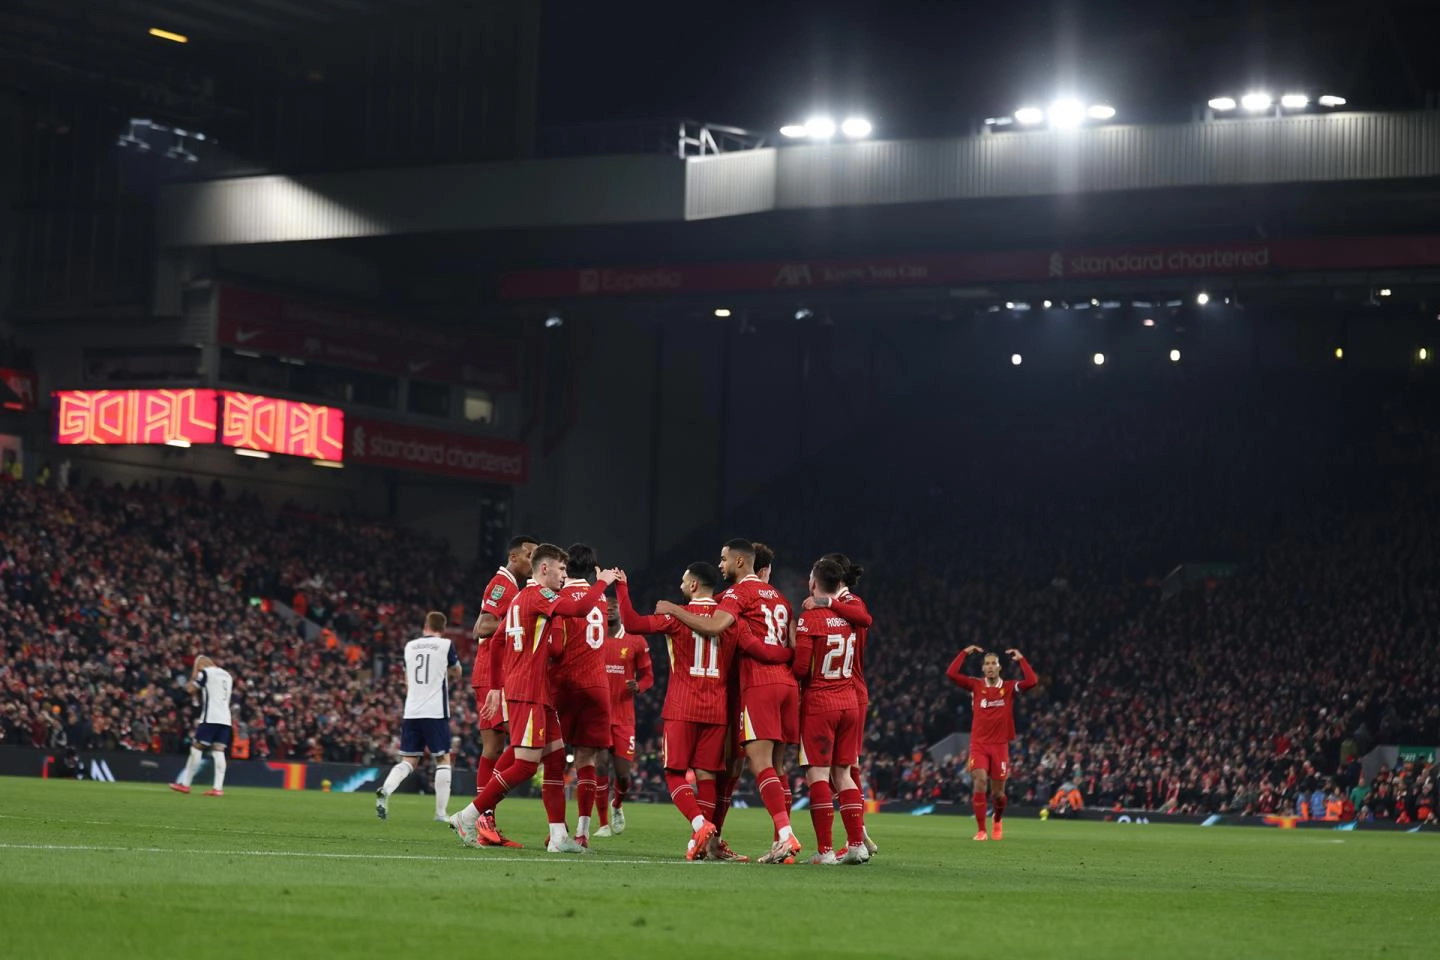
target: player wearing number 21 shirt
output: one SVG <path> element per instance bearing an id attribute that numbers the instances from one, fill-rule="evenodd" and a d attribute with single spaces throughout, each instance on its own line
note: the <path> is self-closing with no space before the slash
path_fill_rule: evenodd
<path id="1" fill-rule="evenodd" d="M 664 767 L 672 800 L 691 826 L 692 834 L 686 859 L 706 858 L 717 830 L 712 820 L 716 802 L 716 775 L 725 768 L 725 747 L 729 736 L 728 683 L 738 648 L 766 662 L 784 664 L 792 657 L 789 647 L 764 644 L 738 623 L 714 636 L 702 636 L 671 615 L 640 616 L 634 611 L 624 578 L 616 583 L 622 625 L 629 631 L 666 635 L 670 673 L 662 715 L 664 722 Z M 688 601 L 683 611 L 708 620 L 718 608 L 713 595 L 721 576 L 714 566 L 701 562 L 686 567 L 679 588 Z M 694 769 L 696 780 L 693 790 L 687 781 L 686 772 Z"/>
<path id="2" fill-rule="evenodd" d="M 775 825 L 777 838 L 770 851 L 760 858 L 761 863 L 782 863 L 793 859 L 802 847 L 792 831 L 785 790 L 776 767 L 782 767 L 785 745 L 799 742 L 799 689 L 788 665 L 766 663 L 743 652 L 739 658 L 741 705 L 741 739 L 761 797 Z M 701 636 L 716 637 L 737 623 L 770 647 L 790 647 L 793 627 L 792 608 L 780 592 L 754 574 L 756 551 L 752 541 L 735 538 L 722 548 L 721 571 L 734 584 L 722 594 L 712 617 L 702 617 L 670 603 L 657 604 L 656 613 L 672 615 Z"/>
<path id="3" fill-rule="evenodd" d="M 847 836 L 844 863 L 859 864 L 868 861 L 862 824 L 863 799 L 850 771 L 855 762 L 860 717 L 854 675 L 857 644 L 856 632 L 848 620 L 831 610 L 818 607 L 804 611 L 797 622 L 794 673 L 802 685 L 801 738 L 800 763 L 804 768 L 818 850 L 810 862 L 819 865 L 833 865 L 840 862 L 833 849 L 834 802 L 838 791 L 841 813 Z M 834 559 L 822 558 L 812 568 L 809 583 L 812 597 L 832 601 L 844 585 L 845 569 Z"/>
<path id="4" fill-rule="evenodd" d="M 974 783 L 973 808 L 979 830 L 973 839 L 978 841 L 1003 839 L 1003 817 L 1006 806 L 1005 786 L 1008 775 L 1008 745 L 1015 737 L 1014 704 L 1019 694 L 1037 685 L 1036 675 L 1028 662 L 1018 650 L 1012 649 L 1005 651 L 1022 668 L 1023 680 L 1002 680 L 999 654 L 986 652 L 982 660 L 982 679 L 969 676 L 963 672 L 965 660 L 970 654 L 981 652 L 982 647 L 971 645 L 964 649 L 947 669 L 947 677 L 972 693 L 972 728 L 969 766 Z M 987 801 L 993 792 L 994 818 L 993 831 L 987 836 L 986 823 Z"/>

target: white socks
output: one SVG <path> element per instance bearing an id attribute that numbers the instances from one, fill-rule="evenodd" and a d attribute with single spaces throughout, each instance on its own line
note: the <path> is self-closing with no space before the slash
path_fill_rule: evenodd
<path id="1" fill-rule="evenodd" d="M 590 833 L 591 817 L 577 817 L 577 825 L 576 836 L 583 836 L 588 837 Z"/>
<path id="2" fill-rule="evenodd" d="M 437 766 L 434 780 L 436 809 L 436 816 L 441 817 L 447 816 L 447 808 L 451 792 L 452 770 L 450 765 Z"/>
<path id="3" fill-rule="evenodd" d="M 216 748 L 211 751 L 212 760 L 214 765 L 214 789 L 217 791 L 223 791 L 224 781 L 227 769 L 227 761 L 225 751 L 222 749 Z"/>
<path id="4" fill-rule="evenodd" d="M 702 814 L 691 819 L 692 831 L 699 831 L 705 822 L 705 818 Z"/>
<path id="5" fill-rule="evenodd" d="M 382 787 L 383 794 L 388 797 L 396 790 L 413 771 L 414 767 L 408 760 L 402 759 L 390 771 Z"/>
<path id="6" fill-rule="evenodd" d="M 566 823 L 550 823 L 549 826 L 551 841 L 558 842 L 569 837 L 568 827 Z"/>
<path id="7" fill-rule="evenodd" d="M 192 745 L 189 752 L 189 757 L 185 768 L 178 781 L 182 786 L 190 786 L 201 762 L 203 758 L 202 751 L 197 747 Z"/>
<path id="8" fill-rule="evenodd" d="M 787 825 L 779 828 L 779 836 L 781 840 L 789 840 L 793 835 L 793 828 L 789 825 Z"/>

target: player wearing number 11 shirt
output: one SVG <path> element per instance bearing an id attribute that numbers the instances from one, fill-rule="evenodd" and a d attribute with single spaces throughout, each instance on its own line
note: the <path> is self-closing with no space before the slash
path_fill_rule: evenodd
<path id="1" fill-rule="evenodd" d="M 776 768 L 782 768 L 785 745 L 799 742 L 799 690 L 789 666 L 768 663 L 744 654 L 740 655 L 741 738 L 762 799 L 775 824 L 777 838 L 770 851 L 760 858 L 761 863 L 791 862 L 802 846 L 792 831 L 784 787 Z M 756 552 L 754 542 L 735 538 L 722 548 L 720 571 L 734 584 L 722 595 L 713 616 L 703 618 L 670 603 L 657 604 L 656 613 L 672 615 L 701 636 L 716 637 L 737 623 L 770 647 L 791 648 L 793 632 L 792 608 L 779 591 L 755 575 Z"/>
<path id="2" fill-rule="evenodd" d="M 664 767 L 672 801 L 691 824 L 692 835 L 685 859 L 706 858 L 718 831 L 712 821 L 716 804 L 716 775 L 725 768 L 725 748 L 729 732 L 728 681 L 734 667 L 737 648 L 765 663 L 785 664 L 792 654 L 788 647 L 767 645 L 752 636 L 744 626 L 737 623 L 713 636 L 704 636 L 671 615 L 640 616 L 634 611 L 624 577 L 616 583 L 622 624 L 628 631 L 666 635 L 670 673 L 662 716 L 664 723 Z M 686 568 L 679 588 L 688 601 L 684 612 L 708 620 L 718 608 L 713 596 L 721 577 L 714 566 L 700 561 Z M 693 790 L 687 782 L 686 773 L 693 768 L 696 780 Z"/>

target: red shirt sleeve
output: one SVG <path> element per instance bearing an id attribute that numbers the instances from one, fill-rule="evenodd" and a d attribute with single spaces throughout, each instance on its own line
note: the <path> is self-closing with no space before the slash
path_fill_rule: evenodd
<path id="1" fill-rule="evenodd" d="M 490 688 L 496 690 L 503 690 L 504 684 L 504 655 L 506 647 L 513 642 L 506 630 L 506 626 L 503 621 L 501 626 L 489 641 L 489 647 L 491 674 Z M 512 605 L 520 604 L 524 599 L 523 595 L 515 597 Z"/>
<path id="2" fill-rule="evenodd" d="M 622 625 L 626 631 L 641 634 L 668 633 L 671 624 L 675 622 L 674 618 L 667 615 L 639 615 L 634 609 L 628 591 L 628 583 L 617 582 L 617 595 Z"/>
<path id="3" fill-rule="evenodd" d="M 734 631 L 740 649 L 753 658 L 763 663 L 772 664 L 783 664 L 790 663 L 795 651 L 788 646 L 768 644 L 753 635 L 746 625 L 738 621 L 730 629 Z"/>
<path id="4" fill-rule="evenodd" d="M 647 691 L 653 687 L 655 678 L 651 657 L 647 643 L 638 649 L 635 660 L 636 679 L 638 684 L 637 693 Z"/>
<path id="5" fill-rule="evenodd" d="M 809 677 L 813 647 L 813 638 L 806 626 L 805 618 L 803 616 L 797 625 L 792 672 L 795 677 L 802 682 Z"/>
<path id="6" fill-rule="evenodd" d="M 1022 657 L 1019 662 L 1023 675 L 1023 679 L 1017 683 L 1017 693 L 1026 691 L 1035 687 L 1038 683 L 1038 678 L 1028 661 Z"/>
<path id="7" fill-rule="evenodd" d="M 951 664 L 947 670 L 946 675 L 954 683 L 968 690 L 973 690 L 977 683 L 976 679 L 963 673 L 964 664 L 969 654 L 962 651 Z"/>
<path id="8" fill-rule="evenodd" d="M 873 624 L 873 619 L 863 601 L 850 595 L 834 600 L 829 608 L 852 625 L 861 628 L 870 628 Z"/>

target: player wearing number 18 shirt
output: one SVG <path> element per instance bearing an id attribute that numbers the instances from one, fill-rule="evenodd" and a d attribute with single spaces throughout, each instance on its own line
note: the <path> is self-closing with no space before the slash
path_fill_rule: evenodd
<path id="1" fill-rule="evenodd" d="M 834 801 L 838 790 L 847 839 L 844 863 L 860 864 L 870 858 L 864 844 L 862 822 L 863 800 L 849 770 L 856 759 L 856 731 L 860 723 L 856 692 L 853 680 L 857 636 L 849 621 L 830 610 L 818 607 L 804 611 L 797 622 L 794 674 L 803 685 L 800 764 L 806 767 L 806 781 L 810 794 L 810 807 L 818 848 L 811 862 L 820 866 L 839 863 L 833 848 Z M 833 559 L 821 559 L 813 566 L 809 583 L 812 597 L 832 600 L 843 586 L 844 568 Z M 832 769 L 837 777 L 834 790 L 831 784 Z"/>
<path id="2" fill-rule="evenodd" d="M 791 862 L 802 846 L 792 831 L 783 782 L 776 768 L 782 768 L 785 745 L 799 742 L 799 689 L 788 665 L 766 663 L 742 652 L 739 658 L 741 705 L 741 738 L 762 799 L 775 825 L 777 838 L 770 851 L 759 859 L 764 863 Z M 741 625 L 766 644 L 780 649 L 792 646 L 792 608 L 779 591 L 755 575 L 756 550 L 753 541 L 738 539 L 729 541 L 722 550 L 720 571 L 734 583 L 720 598 L 714 615 L 702 618 L 671 603 L 658 604 L 656 612 L 671 615 L 702 636 L 718 636 L 734 624 Z"/>
<path id="3" fill-rule="evenodd" d="M 972 644 L 960 652 L 947 670 L 947 677 L 972 693 L 972 728 L 969 766 L 974 784 L 973 809 L 979 829 L 974 840 L 1003 839 L 1002 821 L 1006 806 L 1005 785 L 1008 778 L 1008 745 L 1015 737 L 1014 704 L 1019 694 L 1036 686 L 1037 678 L 1029 663 L 1017 649 L 1005 651 L 1022 668 L 1023 680 L 1002 680 L 999 654 L 986 652 L 982 660 L 982 679 L 969 676 L 963 672 L 965 660 L 970 654 L 981 652 L 981 647 Z M 987 837 L 986 820 L 988 795 L 993 791 L 994 819 L 993 830 Z"/>
<path id="4" fill-rule="evenodd" d="M 402 722 L 400 758 L 376 793 L 376 813 L 380 820 L 388 820 L 388 799 L 419 765 L 422 756 L 427 749 L 435 761 L 435 820 L 446 823 L 452 771 L 450 749 L 449 705 L 450 685 L 460 678 L 462 671 L 458 655 L 451 641 L 444 634 L 448 620 L 442 612 L 431 612 L 426 614 L 422 636 L 406 644 L 403 661 L 407 685 L 407 694 Z"/>
<path id="5" fill-rule="evenodd" d="M 564 648 L 561 657 L 552 664 L 552 680 L 556 707 L 565 743 L 573 748 L 576 777 L 577 827 L 574 839 L 583 846 L 589 847 L 590 825 L 597 789 L 596 764 L 608 750 L 611 738 L 610 689 L 605 666 L 605 650 L 607 630 L 607 610 L 605 601 L 601 597 L 579 616 L 565 616 L 557 619 L 557 628 L 564 633 Z M 589 573 L 597 568 L 597 554 L 588 544 L 576 543 L 568 548 L 570 572 Z M 581 603 L 591 586 L 584 578 L 571 578 L 565 584 L 560 594 L 577 603 Z M 563 780 L 558 786 L 563 791 Z"/>

